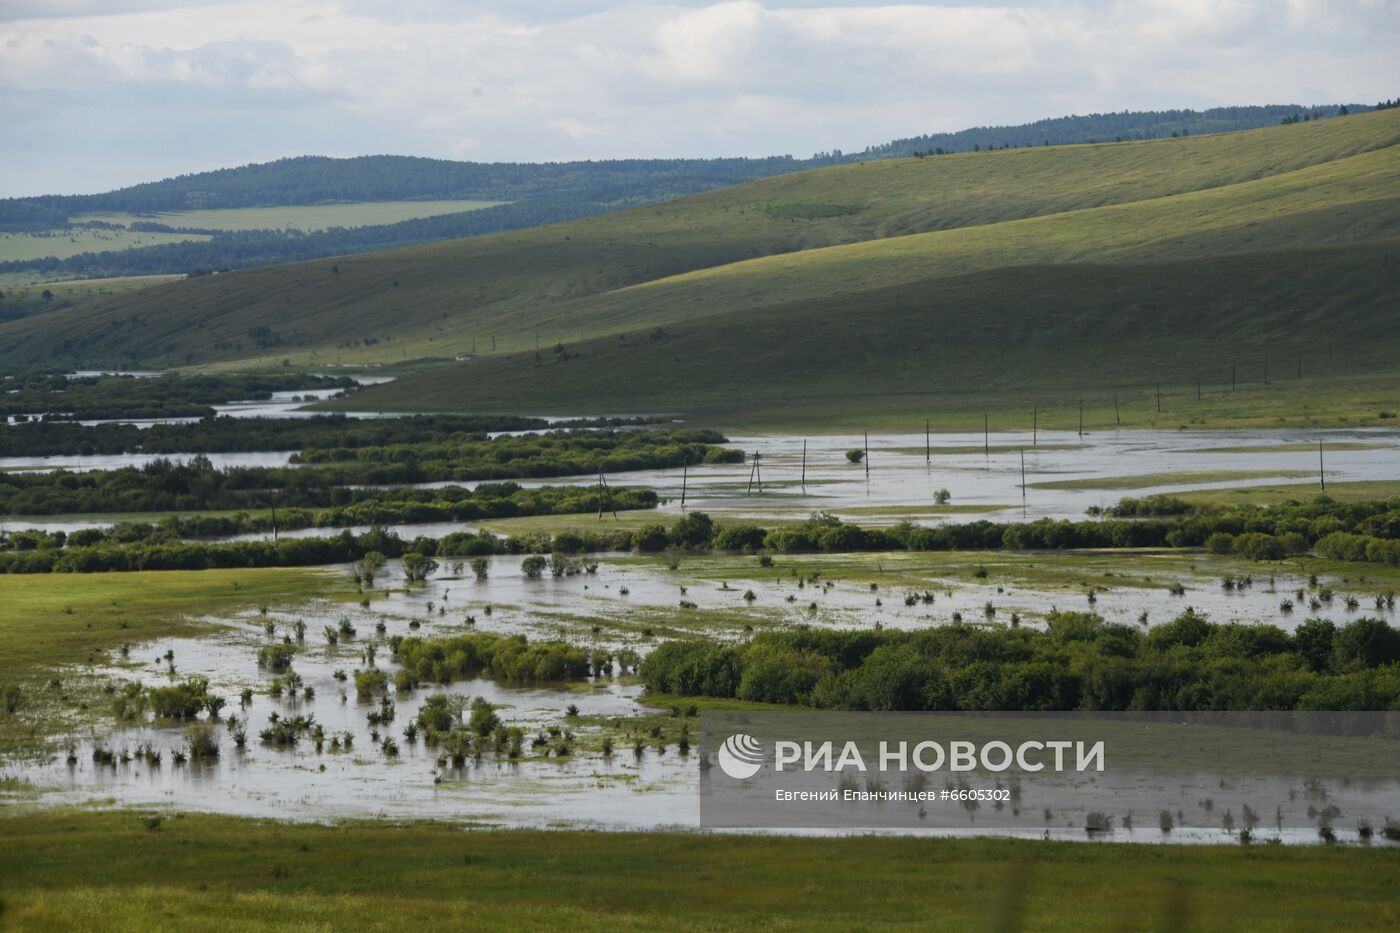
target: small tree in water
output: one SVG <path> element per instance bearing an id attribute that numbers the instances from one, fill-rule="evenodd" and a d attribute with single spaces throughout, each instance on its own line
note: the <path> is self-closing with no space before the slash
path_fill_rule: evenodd
<path id="1" fill-rule="evenodd" d="M 437 571 L 439 564 L 431 558 L 416 552 L 407 552 L 403 558 L 403 563 L 406 582 L 410 584 L 425 582 L 428 577 Z"/>

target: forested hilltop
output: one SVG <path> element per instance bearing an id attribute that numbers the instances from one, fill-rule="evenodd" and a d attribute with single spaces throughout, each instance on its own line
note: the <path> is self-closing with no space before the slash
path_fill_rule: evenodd
<path id="1" fill-rule="evenodd" d="M 208 272 L 333 256 L 531 227 L 674 199 L 703 191 L 812 168 L 895 157 L 1034 146 L 1160 138 L 1235 131 L 1368 109 L 1354 105 L 1314 107 L 1274 105 L 1190 110 L 1127 112 L 1062 117 L 1011 127 L 987 127 L 902 139 L 849 154 L 836 150 L 801 159 L 787 155 L 762 158 L 621 160 L 556 163 L 477 163 L 388 155 L 341 159 L 306 156 L 176 177 L 93 195 L 56 195 L 0 200 L 0 231 L 49 235 L 81 228 L 110 229 L 111 223 L 87 218 L 107 212 L 137 215 L 129 230 L 160 234 L 191 234 L 189 240 L 34 258 L 0 259 L 0 273 L 33 273 L 54 277 L 86 277 Z M 281 229 L 201 228 L 167 215 L 171 212 L 261 208 L 293 205 L 458 200 L 505 202 L 480 209 L 398 221 L 308 230 L 277 224 Z"/>

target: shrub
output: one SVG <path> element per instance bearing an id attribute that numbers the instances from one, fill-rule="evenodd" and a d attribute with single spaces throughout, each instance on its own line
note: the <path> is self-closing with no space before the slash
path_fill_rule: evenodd
<path id="1" fill-rule="evenodd" d="M 655 553 L 665 550 L 671 543 L 669 536 L 664 526 L 657 524 L 649 524 L 638 529 L 633 533 L 632 540 L 633 547 L 639 552 L 648 553 Z"/>
<path id="2" fill-rule="evenodd" d="M 547 559 L 541 555 L 530 555 L 523 559 L 521 566 L 522 571 L 527 578 L 534 579 L 541 577 L 548 564 Z"/>
<path id="3" fill-rule="evenodd" d="M 295 646 L 286 644 L 270 644 L 260 648 L 258 654 L 258 663 L 260 667 L 275 673 L 283 673 L 291 669 L 292 664 L 296 651 Z"/>
<path id="4" fill-rule="evenodd" d="M 712 536 L 712 544 L 716 549 L 731 551 L 752 551 L 762 548 L 767 533 L 763 528 L 752 525 L 723 526 Z"/>
<path id="5" fill-rule="evenodd" d="M 1234 545 L 1234 536 L 1227 532 L 1216 532 L 1209 535 L 1204 542 L 1204 546 L 1213 553 L 1224 555 L 1232 553 Z"/>
<path id="6" fill-rule="evenodd" d="M 188 756 L 192 760 L 208 759 L 218 757 L 220 753 L 219 744 L 212 726 L 206 723 L 202 723 L 189 726 L 187 733 Z"/>
<path id="7" fill-rule="evenodd" d="M 427 578 L 439 569 L 438 562 L 416 551 L 411 551 L 403 555 L 403 566 L 406 581 L 411 584 L 425 582 Z"/>
<path id="8" fill-rule="evenodd" d="M 182 683 L 166 687 L 152 688 L 149 692 L 149 704 L 157 717 L 191 719 L 207 706 L 209 698 L 208 689 L 208 679 L 203 677 L 191 677 Z"/>
<path id="9" fill-rule="evenodd" d="M 381 670 L 374 669 L 355 672 L 354 678 L 357 694 L 366 697 L 387 691 L 388 681 L 387 674 Z"/>
<path id="10" fill-rule="evenodd" d="M 1284 559 L 1288 554 L 1288 548 L 1284 541 L 1271 534 L 1256 532 L 1249 532 L 1235 537 L 1231 543 L 1233 551 L 1252 560 L 1265 561 L 1275 561 Z M 1214 550 L 1213 540 L 1217 537 L 1218 533 L 1207 539 L 1207 544 Z"/>
<path id="11" fill-rule="evenodd" d="M 1383 620 L 1372 618 L 1362 618 L 1349 623 L 1337 630 L 1333 642 L 1334 647 L 1333 666 L 1339 671 L 1380 667 L 1400 660 L 1400 631 L 1393 628 Z"/>
<path id="12" fill-rule="evenodd" d="M 670 538 L 677 545 L 698 549 L 705 548 L 710 545 L 715 533 L 714 522 L 705 512 L 692 512 L 679 519 L 672 528 Z"/>

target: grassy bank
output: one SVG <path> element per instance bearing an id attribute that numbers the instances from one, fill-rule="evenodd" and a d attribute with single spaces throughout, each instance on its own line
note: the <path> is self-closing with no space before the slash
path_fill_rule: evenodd
<path id="1" fill-rule="evenodd" d="M 132 644 L 172 635 L 193 635 L 205 630 L 196 619 L 212 610 L 227 613 L 271 603 L 284 603 L 329 595 L 347 588 L 341 575 L 319 569 L 242 569 L 232 570 L 74 574 L 59 579 L 30 576 L 0 577 L 0 602 L 5 608 L 0 621 L 0 651 L 7 676 L 82 661 L 126 643 Z"/>
<path id="2" fill-rule="evenodd" d="M 6 575 L 0 581 L 0 683 L 20 687 L 22 702 L 13 715 L 0 715 L 0 750 L 13 751 L 40 746 L 63 731 L 90 719 L 96 709 L 106 716 L 110 698 L 103 698 L 95 678 L 67 667 L 110 658 L 123 644 L 135 647 L 158 637 L 203 635 L 211 626 L 200 618 L 212 612 L 232 613 L 265 605 L 282 605 L 351 592 L 347 577 L 320 569 L 243 569 L 202 571 L 65 574 L 62 578 Z"/>
<path id="3" fill-rule="evenodd" d="M 0 821 L 7 845 L 0 847 L 0 921 L 13 928 L 202 929 L 490 929 L 708 930 L 744 927 L 847 930 L 876 928 L 1234 930 L 1387 929 L 1400 922 L 1400 849 L 1191 847 L 966 840 L 757 838 L 666 834 L 622 834 L 465 831 L 440 824 L 301 826 L 206 816 L 177 816 L 155 824 L 138 814 L 59 811 L 10 816 Z"/>

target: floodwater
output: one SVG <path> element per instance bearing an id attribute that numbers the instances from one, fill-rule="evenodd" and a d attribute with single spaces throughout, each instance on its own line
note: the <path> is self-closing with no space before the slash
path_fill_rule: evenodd
<path id="1" fill-rule="evenodd" d="M 256 612 L 225 619 L 217 635 L 134 645 L 128 663 L 72 675 L 165 684 L 171 677 L 164 653 L 174 652 L 175 677 L 203 674 L 230 703 L 225 713 L 248 718 L 249 746 L 237 750 L 226 726 L 217 726 L 222 754 L 213 762 L 174 763 L 172 751 L 185 743 L 182 727 L 102 727 L 71 736 L 73 751 L 37 761 L 0 761 L 0 775 L 32 781 L 42 804 L 101 802 L 319 820 L 346 817 L 430 817 L 514 826 L 589 826 L 639 829 L 698 825 L 699 751 L 647 748 L 639 758 L 623 740 L 610 758 L 594 752 L 511 764 L 490 755 L 455 769 L 400 733 L 433 688 L 395 696 L 397 756 L 386 755 L 372 738 L 368 705 L 334 674 L 365 666 L 360 652 L 381 621 L 387 634 L 444 634 L 478 629 L 645 652 L 664 638 L 695 631 L 738 639 L 749 631 L 796 626 L 914 628 L 953 621 L 1038 625 L 1052 609 L 1093 610 L 1113 622 L 1154 625 L 1191 606 L 1217 621 L 1265 622 L 1286 627 L 1319 615 L 1342 623 L 1366 614 L 1395 622 L 1393 609 L 1373 606 L 1377 585 L 1329 578 L 1331 601 L 1302 578 L 1215 555 L 1143 556 L 1111 576 L 1080 576 L 1075 584 L 1026 584 L 1010 562 L 997 563 L 983 579 L 946 555 L 777 555 L 778 579 L 760 573 L 755 559 L 685 557 L 675 571 L 654 560 L 600 554 L 596 573 L 526 580 L 517 557 L 494 557 L 486 581 L 451 577 L 451 560 L 429 584 L 405 594 L 391 566 L 368 608 L 319 605 L 269 613 L 280 639 L 295 617 L 308 623 L 307 643 L 293 665 L 315 697 L 275 700 L 260 691 L 248 710 L 238 710 L 238 691 L 265 688 L 273 676 L 257 668 L 256 649 L 269 641 Z M 1394 480 L 1400 470 L 1400 432 L 1382 430 L 1262 431 L 1042 433 L 1035 439 L 1014 433 L 978 434 L 937 435 L 926 458 L 923 434 L 871 436 L 868 464 L 849 464 L 845 451 L 866 446 L 863 436 L 744 436 L 731 441 L 761 461 L 613 475 L 611 484 L 653 487 L 666 499 L 657 520 L 672 521 L 684 508 L 707 511 L 721 521 L 798 519 L 823 510 L 863 524 L 1082 517 L 1125 496 L 1292 482 L 1303 499 L 1316 490 L 1319 439 L 1331 446 L 1322 453 L 1327 481 Z M 572 702 L 587 717 L 637 715 L 640 687 L 625 678 L 521 688 L 475 679 L 445 689 L 498 702 L 505 721 L 532 731 L 557 725 L 588 737 L 594 721 L 571 726 L 563 711 Z M 1138 790 L 1124 789 L 1117 832 L 1094 836 L 1121 841 L 1231 842 L 1208 814 L 1190 814 L 1168 838 L 1150 828 L 1161 791 L 1148 775 Z M 1061 810 L 1050 797 L 1025 800 L 1017 817 L 984 814 L 965 829 L 900 829 L 948 835 L 989 833 L 1083 839 L 1084 814 Z M 283 715 L 310 713 L 331 733 L 353 733 L 353 752 L 316 751 L 308 738 L 292 751 L 265 747 L 256 736 L 274 710 Z M 0 461 L 5 468 L 111 468 L 145 462 L 140 456 Z M 807 579 L 825 565 L 854 560 L 868 563 L 861 583 Z M 332 648 L 320 632 L 345 613 L 360 636 Z M 291 398 L 247 405 L 236 413 L 251 417 L 296 411 Z M 214 456 L 216 463 L 249 465 L 285 463 L 285 453 Z M 1075 566 L 1081 555 L 1016 555 L 1044 570 Z M 8 523 L 11 527 L 73 528 L 106 523 L 98 518 Z M 399 526 L 404 536 L 465 530 L 462 524 Z M 133 754 L 144 743 L 163 751 L 158 764 Z M 591 483 L 594 477 L 561 477 L 524 484 Z M 934 495 L 943 488 L 956 511 L 937 511 Z M 118 753 L 113 765 L 93 761 L 94 747 Z M 383 648 L 375 663 L 392 674 L 394 666 Z M 1087 488 L 1047 488 L 1040 484 L 1068 480 Z M 1259 803 L 1283 787 L 1256 787 Z M 1136 812 L 1137 829 L 1122 826 L 1125 812 Z M 1221 585 L 1249 573 L 1248 586 Z M 1173 581 L 1186 586 L 1179 596 L 1165 589 Z"/>
<path id="2" fill-rule="evenodd" d="M 1400 430 L 1363 429 L 1316 431 L 1112 431 L 1077 436 L 1074 432 L 1040 432 L 1034 447 L 1029 433 L 992 433 L 984 439 L 983 433 L 933 435 L 927 460 L 923 434 L 870 436 L 868 463 L 850 464 L 845 453 L 866 444 L 861 435 L 811 437 L 772 435 L 732 437 L 728 446 L 762 455 L 756 472 L 751 461 L 741 465 L 703 465 L 691 468 L 618 474 L 612 482 L 653 487 L 676 512 L 684 485 L 687 507 L 720 516 L 739 515 L 778 519 L 800 517 L 819 509 L 868 524 L 890 524 L 906 518 L 945 521 L 1082 518 L 1090 506 L 1111 506 L 1122 497 L 1297 482 L 1301 499 L 1318 492 L 1318 441 L 1350 448 L 1325 450 L 1323 460 L 1327 482 L 1400 479 Z M 937 491 L 946 489 L 955 513 L 932 512 Z M 1040 484 L 1066 481 L 1087 484 L 1097 481 L 1103 488 L 1044 488 Z M 1123 484 L 1123 477 L 1148 477 L 1141 483 Z M 1218 478 L 1203 476 L 1219 472 L 1234 474 Z M 1270 450 L 1287 444 L 1300 450 Z"/>
<path id="3" fill-rule="evenodd" d="M 216 633 L 200 638 L 167 638 L 132 646 L 128 658 L 65 675 L 159 686 L 193 675 L 208 676 L 212 691 L 228 700 L 224 724 L 215 726 L 219 758 L 176 763 L 173 753 L 186 744 L 183 725 L 116 726 L 110 721 L 59 739 L 60 752 L 35 759 L 0 760 L 0 776 L 30 781 L 41 805 L 105 803 L 311 820 L 354 817 L 433 818 L 508 826 L 587 826 L 610 829 L 696 828 L 702 751 L 650 743 L 638 756 L 626 731 L 617 733 L 612 756 L 585 749 L 566 759 L 531 757 L 515 763 L 487 754 L 456 768 L 401 732 L 428 696 L 439 692 L 487 698 L 508 725 L 523 727 L 529 736 L 555 725 L 585 739 L 602 727 L 594 717 L 628 717 L 642 712 L 640 686 L 626 677 L 604 677 L 578 683 L 513 687 L 485 678 L 391 694 L 396 707 L 393 722 L 377 728 L 368 719 L 380 704 L 356 697 L 352 673 L 365 667 L 364 646 L 377 645 L 376 665 L 391 675 L 395 669 L 384 641 L 394 635 L 436 636 L 481 631 L 566 639 L 582 647 L 647 652 L 664 638 L 690 629 L 738 639 L 749 625 L 760 628 L 796 625 L 913 627 L 947 622 L 958 605 L 978 612 L 985 596 L 1001 605 L 997 621 L 1005 622 L 1011 606 L 1047 606 L 1050 596 L 962 579 L 937 592 L 933 606 L 906 607 L 899 594 L 849 583 L 797 586 L 793 581 L 713 580 L 705 561 L 671 570 L 652 562 L 611 556 L 592 573 L 528 580 L 515 557 L 493 557 L 487 580 L 442 576 L 405 592 L 397 565 L 386 567 L 368 606 L 316 603 L 222 618 Z M 1273 813 L 1274 800 L 1293 788 L 1269 781 L 1238 784 L 1237 777 L 1198 773 L 1188 779 L 1132 774 L 1103 794 L 1119 828 L 1091 838 L 1141 841 L 1231 842 L 1214 815 L 1195 805 L 1204 796 L 1250 803 L 1259 812 Z M 1039 784 L 1012 810 L 969 811 L 967 827 L 923 828 L 913 817 L 901 832 L 943 835 L 990 834 L 1086 840 L 1082 791 Z M 257 648 L 283 640 L 299 618 L 308 628 L 292 667 L 315 696 L 272 698 L 265 691 L 275 675 L 257 667 Z M 317 750 L 309 737 L 290 750 L 266 746 L 257 737 L 272 715 L 313 715 L 328 737 L 350 733 L 351 751 Z M 1248 617 L 1276 597 L 1214 593 L 1202 577 L 1202 589 L 1176 601 L 1222 613 L 1219 618 Z M 1369 813 L 1375 792 L 1393 800 L 1399 785 L 1376 789 L 1358 784 L 1334 790 L 1348 818 Z M 1161 808 L 1189 811 L 1170 836 L 1154 831 L 1156 812 Z M 357 633 L 332 647 L 322 631 L 345 615 Z M 248 747 L 237 749 L 227 719 L 246 721 Z M 1294 842 L 1318 841 L 1315 832 L 1257 833 Z M 1139 594 L 1124 592 L 1122 609 L 1129 613 L 1145 604 Z M 656 613 L 667 619 L 654 636 L 641 625 Z M 249 707 L 240 709 L 238 695 L 245 686 L 258 691 Z M 399 753 L 388 755 L 374 738 L 394 737 Z M 802 559 L 802 573 L 809 574 L 827 558 Z M 138 754 L 145 745 L 162 753 L 158 762 Z M 95 748 L 114 753 L 116 761 L 97 762 Z M 1227 777 L 1233 785 L 1230 795 L 1212 789 Z M 682 596 L 697 607 L 674 613 Z M 1120 594 L 1101 594 L 1098 612 Z M 581 720 L 565 716 L 568 705 L 577 705 Z"/>

